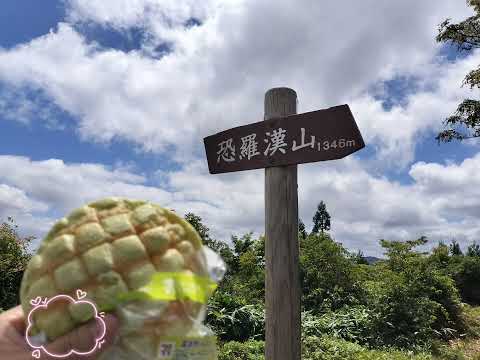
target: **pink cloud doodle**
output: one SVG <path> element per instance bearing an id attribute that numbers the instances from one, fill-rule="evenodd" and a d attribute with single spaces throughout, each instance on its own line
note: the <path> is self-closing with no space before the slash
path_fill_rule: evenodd
<path id="1" fill-rule="evenodd" d="M 103 318 L 105 313 L 101 312 L 99 313 L 94 303 L 87 300 L 83 300 L 87 294 L 84 290 L 78 289 L 76 293 L 77 300 L 68 295 L 60 294 L 50 299 L 38 297 L 29 301 L 33 308 L 29 313 L 27 318 L 28 324 L 25 334 L 26 341 L 31 348 L 36 349 L 32 352 L 32 356 L 38 360 L 41 356 L 41 350 L 52 357 L 63 358 L 67 357 L 73 354 L 86 356 L 93 353 L 97 348 L 100 349 L 105 342 L 106 326 Z M 44 345 L 37 345 L 32 343 L 28 335 L 33 325 L 32 317 L 35 312 L 47 309 L 50 303 L 62 299 L 67 300 L 74 304 L 87 304 L 92 306 L 95 315 L 94 318 L 101 328 L 100 335 L 96 337 L 94 346 L 89 351 L 79 351 L 75 349 L 71 349 L 67 354 L 57 354 L 49 352 Z"/>

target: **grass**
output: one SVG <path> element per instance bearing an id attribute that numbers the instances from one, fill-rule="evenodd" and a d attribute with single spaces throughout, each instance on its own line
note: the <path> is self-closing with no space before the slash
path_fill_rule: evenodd
<path id="1" fill-rule="evenodd" d="M 476 307 L 465 305 L 464 312 L 464 316 L 465 320 L 469 325 L 470 329 L 464 338 L 451 341 L 450 342 L 448 347 L 452 354 L 456 353 L 462 355 L 457 358 L 463 360 L 480 360 L 480 306 Z"/>
<path id="2" fill-rule="evenodd" d="M 387 349 L 383 350 L 370 350 L 357 344 L 329 336 L 315 337 L 317 336 L 310 336 L 302 340 L 302 360 L 435 360 L 432 356 L 426 353 L 420 354 L 416 354 Z M 220 350 L 218 360 L 264 360 L 264 342 L 251 340 L 243 343 L 237 342 L 228 342 L 220 346 Z"/>
<path id="3" fill-rule="evenodd" d="M 369 349 L 360 345 L 330 336 L 321 336 L 323 337 L 310 336 L 303 339 L 302 344 L 302 360 L 480 360 L 480 307 L 472 307 L 465 304 L 464 313 L 465 320 L 470 326 L 470 331 L 461 339 L 451 341 L 447 344 L 441 344 L 437 346 L 431 354 L 423 353 L 414 354 L 411 352 L 404 352 L 392 349 Z M 264 360 L 264 341 L 248 341 L 243 343 L 231 341 L 221 345 L 218 360 Z"/>

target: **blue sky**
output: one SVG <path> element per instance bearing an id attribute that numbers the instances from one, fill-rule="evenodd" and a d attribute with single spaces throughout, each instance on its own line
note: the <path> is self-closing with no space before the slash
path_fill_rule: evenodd
<path id="1" fill-rule="evenodd" d="M 27 156 L 34 160 L 53 158 L 62 159 L 66 162 L 98 162 L 108 165 L 113 165 L 118 162 L 135 162 L 141 170 L 149 173 L 156 170 L 160 164 L 165 164 L 169 159 L 161 156 L 142 153 L 138 154 L 132 151 L 132 146 L 122 141 L 115 141 L 105 144 L 96 144 L 80 140 L 75 133 L 71 116 L 53 103 L 40 91 L 32 91 L 27 89 L 23 91 L 31 98 L 40 101 L 43 105 L 53 107 L 55 111 L 55 119 L 60 123 L 65 125 L 65 130 L 48 129 L 43 124 L 35 123 L 26 125 L 8 120 L 0 114 L 2 125 L 0 152 L 4 154 Z M 27 42 L 32 39 L 46 34 L 52 29 L 56 29 L 58 23 L 64 21 L 66 14 L 65 3 L 57 0 L 47 0 L 40 2 L 25 0 L 16 0 L 3 3 L 0 15 L 0 47 L 8 49 Z M 93 24 L 83 24 L 77 28 L 90 41 L 94 41 L 104 47 L 117 49 L 128 52 L 139 48 L 142 31 L 138 29 L 131 29 L 123 32 Z M 3 83 L 0 92 L 6 87 Z"/>
<path id="2" fill-rule="evenodd" d="M 352 250 L 361 249 L 369 255 L 379 255 L 379 237 L 404 240 L 425 234 L 434 241 L 455 237 L 465 246 L 479 238 L 480 228 L 474 221 L 474 213 L 480 206 L 475 189 L 479 180 L 470 173 L 480 162 L 478 142 L 439 144 L 434 140 L 443 120 L 470 91 L 460 87 L 463 77 L 477 62 L 478 54 L 458 54 L 455 48 L 435 43 L 436 26 L 446 17 L 461 19 L 472 11 L 463 4 L 455 5 L 443 0 L 427 20 L 421 17 L 432 9 L 413 1 L 389 6 L 373 0 L 367 2 L 376 11 L 366 12 L 361 19 L 343 2 L 329 1 L 311 11 L 285 3 L 277 12 L 267 12 L 268 2 L 210 0 L 202 4 L 189 1 L 167 2 L 144 0 L 135 3 L 88 0 L 41 1 L 5 0 L 0 9 L 0 206 L 0 217 L 14 216 L 23 234 L 41 238 L 55 220 L 85 202 L 109 195 L 147 198 L 184 213 L 192 211 L 203 217 L 215 236 L 227 241 L 232 234 L 263 233 L 263 174 L 262 170 L 222 175 L 208 175 L 202 137 L 227 128 L 261 120 L 264 91 L 275 86 L 290 86 L 298 92 L 300 113 L 349 102 L 366 143 L 366 148 L 345 160 L 299 166 L 299 211 L 308 229 L 317 203 L 324 199 L 332 215 L 332 235 Z M 327 36 L 337 22 L 349 19 L 349 25 L 337 34 L 343 41 L 335 42 Z M 329 10 L 334 15 L 319 25 L 316 19 Z M 284 16 L 291 11 L 304 20 L 302 24 Z M 378 13 L 385 14 L 385 20 L 371 27 Z M 357 213 L 361 206 L 367 206 L 364 216 Z M 412 17 L 409 24 L 401 20 L 406 15 Z"/>

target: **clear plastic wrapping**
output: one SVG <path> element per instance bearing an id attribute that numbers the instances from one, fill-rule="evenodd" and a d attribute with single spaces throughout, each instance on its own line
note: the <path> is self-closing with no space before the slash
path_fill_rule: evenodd
<path id="1" fill-rule="evenodd" d="M 148 360 L 217 360 L 215 335 L 203 322 L 206 317 L 206 310 L 207 300 L 223 277 L 225 272 L 225 265 L 220 256 L 204 245 L 195 255 L 201 270 L 194 273 L 190 271 L 175 273 L 156 273 L 149 284 L 140 290 L 126 294 L 114 312 L 120 321 L 120 327 L 114 339 L 114 343 L 102 352 L 98 359 L 103 360 L 143 359 Z"/>

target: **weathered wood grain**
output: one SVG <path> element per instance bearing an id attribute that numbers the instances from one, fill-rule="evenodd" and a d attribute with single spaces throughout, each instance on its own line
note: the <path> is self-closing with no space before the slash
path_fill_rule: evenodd
<path id="1" fill-rule="evenodd" d="M 297 164 L 287 166 L 265 168 L 265 227 L 266 241 L 265 246 L 266 268 L 266 339 L 265 356 L 267 360 L 299 360 L 301 357 L 300 320 L 301 322 L 300 303 L 301 295 L 299 273 L 298 216 Z M 292 89 L 284 88 L 269 89 L 265 95 L 265 120 L 275 117 L 297 114 L 297 95 Z"/>

